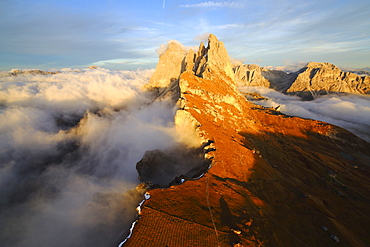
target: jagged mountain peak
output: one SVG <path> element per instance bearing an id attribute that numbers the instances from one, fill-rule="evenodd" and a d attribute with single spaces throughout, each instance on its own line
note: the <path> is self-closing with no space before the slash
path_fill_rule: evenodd
<path id="1" fill-rule="evenodd" d="M 168 88 L 177 89 L 176 84 L 178 84 L 181 73 L 186 72 L 192 73 L 197 76 L 210 80 L 215 77 L 221 78 L 225 81 L 231 84 L 235 84 L 235 76 L 233 71 L 228 53 L 222 41 L 218 41 L 216 35 L 210 34 L 208 40 L 207 48 L 201 41 L 198 51 L 194 52 L 191 48 L 187 53 L 184 48 L 179 44 L 175 42 L 171 42 L 164 53 L 160 57 L 154 73 L 146 87 L 147 88 L 157 90 L 159 94 L 163 95 L 169 93 Z"/>
<path id="2" fill-rule="evenodd" d="M 124 246 L 296 246 L 333 246 L 338 244 L 344 246 L 365 246 L 370 240 L 365 225 L 370 223 L 370 216 L 366 214 L 370 206 L 368 184 L 370 175 L 368 167 L 370 160 L 368 143 L 339 127 L 318 121 L 287 116 L 273 109 L 256 105 L 246 100 L 236 89 L 233 80 L 227 75 L 228 57 L 223 50 L 223 44 L 211 35 L 207 48 L 201 44 L 198 52 L 190 51 L 185 55 L 166 60 L 166 56 L 161 57 L 157 66 L 167 79 L 171 73 L 160 67 L 168 62 L 171 70 L 175 60 L 178 92 L 178 109 L 175 116 L 175 124 L 178 130 L 186 136 L 204 143 L 204 155 L 211 163 L 208 170 L 196 177 L 182 174 L 169 187 L 150 190 L 150 199 L 142 204 L 141 217 L 131 236 Z M 144 159 L 139 167 L 146 168 L 140 171 L 152 175 L 153 169 L 162 174 L 167 163 L 177 163 L 174 159 L 162 155 L 161 159 Z M 315 77 L 314 68 L 308 67 L 305 71 L 300 73 L 304 78 Z M 243 66 L 257 73 L 267 72 L 257 66 Z M 272 73 L 270 77 L 279 77 L 280 73 Z M 153 155 L 161 155 L 161 152 L 152 152 Z M 221 60 L 220 53 L 225 55 Z"/>
<path id="3" fill-rule="evenodd" d="M 214 43 L 218 43 L 219 42 L 217 37 L 213 34 L 209 34 L 208 41 L 208 43 L 209 45 L 213 43 L 214 41 Z"/>
<path id="4" fill-rule="evenodd" d="M 298 95 L 307 100 L 312 99 L 319 95 L 333 93 L 345 93 L 370 94 L 370 76 L 360 76 L 350 72 L 345 72 L 335 65 L 328 62 L 309 62 L 306 66 L 294 73 L 287 73 L 279 71 L 272 71 L 253 64 L 231 63 L 230 58 L 223 42 L 219 40 L 214 34 L 210 34 L 208 38 L 208 42 L 206 47 L 202 41 L 197 51 L 191 50 L 186 51 L 179 43 L 173 42 L 168 45 L 167 49 L 161 56 L 155 72 L 150 81 L 147 87 L 154 88 L 161 92 L 158 88 L 165 88 L 172 83 L 178 83 L 181 73 L 185 72 L 192 73 L 197 76 L 208 80 L 220 79 L 232 85 L 269 87 L 285 93 Z"/>
<path id="5" fill-rule="evenodd" d="M 312 99 L 319 95 L 334 93 L 345 93 L 370 94 L 370 77 L 362 77 L 350 72 L 345 72 L 333 64 L 325 62 L 326 63 L 310 62 L 302 69 L 298 71 L 298 75 L 287 90 L 288 93 L 296 94 L 305 99 Z"/>
<path id="6" fill-rule="evenodd" d="M 293 94 L 297 95 L 306 100 L 311 100 L 318 96 L 326 94 L 350 93 L 359 94 L 370 94 L 370 77 L 343 71 L 335 65 L 327 62 L 310 62 L 306 64 L 307 65 L 296 72 L 288 73 L 282 71 L 263 69 L 257 65 L 249 64 L 240 64 L 234 65 L 234 71 L 238 85 L 245 86 L 258 86 L 269 87 L 284 93 Z"/>
<path id="7" fill-rule="evenodd" d="M 332 64 L 328 62 L 310 62 L 308 63 L 307 63 L 306 67 L 311 68 L 339 68 L 333 64 Z"/>
<path id="8" fill-rule="evenodd" d="M 214 34 L 210 34 L 208 38 L 207 47 L 201 42 L 197 51 L 190 50 L 186 51 L 180 43 L 174 42 L 169 43 L 166 51 L 161 55 L 155 71 L 147 87 L 157 89 L 160 95 L 161 94 L 170 92 L 163 88 L 169 88 L 176 89 L 175 100 L 178 95 L 177 85 L 181 74 L 186 71 L 202 78 L 212 80 L 219 79 L 232 85 L 247 86 L 256 86 L 269 87 L 285 93 L 298 95 L 307 100 L 313 99 L 318 95 L 333 93 L 345 93 L 370 94 L 370 77 L 360 76 L 349 72 L 345 72 L 335 65 L 327 62 L 310 62 L 300 70 L 294 73 L 287 73 L 279 71 L 272 71 L 253 64 L 242 64 L 240 63 L 232 65 L 230 58 L 223 42 L 218 40 Z M 168 87 L 171 83 L 173 87 Z"/>
<path id="9" fill-rule="evenodd" d="M 207 56 L 206 64 L 202 65 L 205 67 L 203 72 L 207 70 L 205 77 L 212 78 L 213 74 L 223 72 L 230 78 L 228 79 L 234 81 L 235 79 L 231 63 L 230 58 L 226 49 L 223 42 L 218 40 L 216 36 L 212 34 L 210 34 L 208 39 Z"/>

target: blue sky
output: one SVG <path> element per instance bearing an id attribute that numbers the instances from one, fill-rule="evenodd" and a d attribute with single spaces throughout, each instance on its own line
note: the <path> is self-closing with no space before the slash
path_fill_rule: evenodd
<path id="1" fill-rule="evenodd" d="M 339 66 L 355 68 L 370 67 L 370 0 L 314 0 L 310 1 L 290 0 L 242 0 L 236 1 L 152 0 L 130 1 L 122 0 L 90 1 L 80 0 L 0 0 L 0 70 L 8 70 L 12 68 L 34 68 L 45 69 L 70 67 L 75 68 L 97 65 L 111 69 L 138 69 L 154 68 L 158 60 L 157 48 L 173 38 L 188 46 L 194 46 L 205 40 L 208 33 L 212 33 L 224 42 L 230 56 L 246 63 L 255 63 L 261 66 L 280 66 L 314 61 L 334 63 Z"/>

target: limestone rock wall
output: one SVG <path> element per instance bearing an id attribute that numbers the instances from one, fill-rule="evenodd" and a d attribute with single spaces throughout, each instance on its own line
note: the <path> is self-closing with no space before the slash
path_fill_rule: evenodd
<path id="1" fill-rule="evenodd" d="M 197 52 L 190 50 L 187 52 L 176 43 L 170 43 L 165 53 L 160 56 L 155 72 L 151 78 L 150 81 L 145 87 L 149 89 L 161 89 L 160 92 L 169 87 L 175 87 L 178 82 L 179 77 L 182 72 L 187 72 L 206 79 L 220 78 L 229 83 L 235 84 L 235 77 L 228 53 L 222 41 L 218 41 L 216 35 L 210 34 L 208 41 L 208 45 L 206 48 L 203 43 L 201 43 Z"/>
<path id="2" fill-rule="evenodd" d="M 366 94 L 370 94 L 370 76 L 363 76 L 357 75 L 351 72 L 344 72 L 335 65 L 328 63 L 324 63 L 310 62 L 303 68 L 297 72 L 287 73 L 283 71 L 271 70 L 265 69 L 257 65 L 251 64 L 238 64 L 234 66 L 235 80 L 239 86 L 257 86 L 268 87 L 284 93 L 293 94 L 300 96 L 305 99 L 312 99 L 316 96 L 333 93 L 343 93 Z"/>
<path id="3" fill-rule="evenodd" d="M 240 86 L 255 86 L 266 87 L 270 87 L 270 81 L 263 76 L 262 74 L 263 70 L 264 69 L 259 66 L 254 64 L 240 64 L 242 65 L 237 65 L 234 69 L 236 83 Z"/>
<path id="4" fill-rule="evenodd" d="M 292 84 L 296 78 L 297 77 L 297 73 L 287 73 L 283 71 L 275 70 L 271 70 L 263 69 L 261 73 L 263 77 L 267 79 L 270 83 L 270 88 L 282 92 L 286 92 L 286 91 Z"/>
<path id="5" fill-rule="evenodd" d="M 184 57 L 186 55 L 186 51 L 176 43 L 172 42 L 168 46 L 167 50 L 161 55 L 155 71 L 149 82 L 144 88 L 151 90 L 156 90 L 158 96 L 160 95 L 164 96 L 170 93 L 170 96 L 177 100 L 178 93 L 176 89 L 178 84 L 178 79 L 182 69 Z"/>
<path id="6" fill-rule="evenodd" d="M 307 97 L 336 92 L 351 93 L 366 94 L 370 94 L 370 77 L 362 77 L 357 75 L 350 72 L 345 72 L 340 69 L 336 66 L 332 64 L 328 63 L 324 63 L 310 62 L 307 66 L 300 70 L 300 72 L 295 80 L 291 86 L 287 91 L 289 93 L 295 93 L 299 95 Z"/>

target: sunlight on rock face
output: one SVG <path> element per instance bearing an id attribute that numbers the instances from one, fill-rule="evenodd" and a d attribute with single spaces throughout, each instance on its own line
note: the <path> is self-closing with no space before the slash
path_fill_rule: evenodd
<path id="1" fill-rule="evenodd" d="M 200 124 L 189 112 L 183 110 L 179 110 L 176 112 L 175 119 L 175 124 L 177 140 L 181 143 L 182 143 L 191 148 L 199 147 L 202 143 L 205 140 L 202 140 L 197 130 Z"/>

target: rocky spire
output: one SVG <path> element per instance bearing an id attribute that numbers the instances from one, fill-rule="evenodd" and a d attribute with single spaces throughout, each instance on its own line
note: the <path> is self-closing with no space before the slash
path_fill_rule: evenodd
<path id="1" fill-rule="evenodd" d="M 222 41 L 219 41 L 215 35 L 210 34 L 208 40 L 207 48 L 201 41 L 199 48 L 196 52 L 192 50 L 186 51 L 178 44 L 173 42 L 169 44 L 165 53 L 161 55 L 155 71 L 149 83 L 144 87 L 157 90 L 159 95 L 166 95 L 170 91 L 172 96 L 176 101 L 179 94 L 179 90 L 178 86 L 180 76 L 183 72 L 187 72 L 202 78 L 210 80 L 221 80 L 235 87 L 235 85 L 259 86 L 270 87 L 280 91 L 298 95 L 306 99 L 312 99 L 316 95 L 332 93 L 347 93 L 370 94 L 370 76 L 359 76 L 353 73 L 343 71 L 333 64 L 325 63 L 310 62 L 302 69 L 294 73 L 287 73 L 280 71 L 273 71 L 261 68 L 257 65 L 247 64 L 239 64 L 232 67 L 228 53 Z"/>
<path id="2" fill-rule="evenodd" d="M 149 82 L 145 87 L 149 89 L 154 89 L 158 91 L 158 94 L 162 95 L 167 94 L 169 89 L 173 90 L 177 89 L 180 75 L 184 72 L 188 72 L 202 78 L 211 80 L 216 77 L 225 81 L 233 85 L 235 84 L 235 78 L 228 53 L 222 41 L 218 41 L 215 35 L 210 34 L 208 40 L 208 45 L 206 48 L 202 42 L 201 42 L 197 53 L 190 49 L 187 53 L 179 44 L 173 42 L 169 44 L 167 49 L 164 54 L 161 55 L 155 71 Z"/>
<path id="3" fill-rule="evenodd" d="M 208 40 L 208 45 L 206 49 L 203 44 L 201 43 L 196 59 L 194 70 L 196 75 L 202 77 L 206 79 L 211 79 L 216 75 L 219 79 L 220 75 L 224 80 L 235 83 L 235 78 L 228 53 L 225 47 L 223 42 L 218 40 L 216 36 L 210 33 Z"/>

